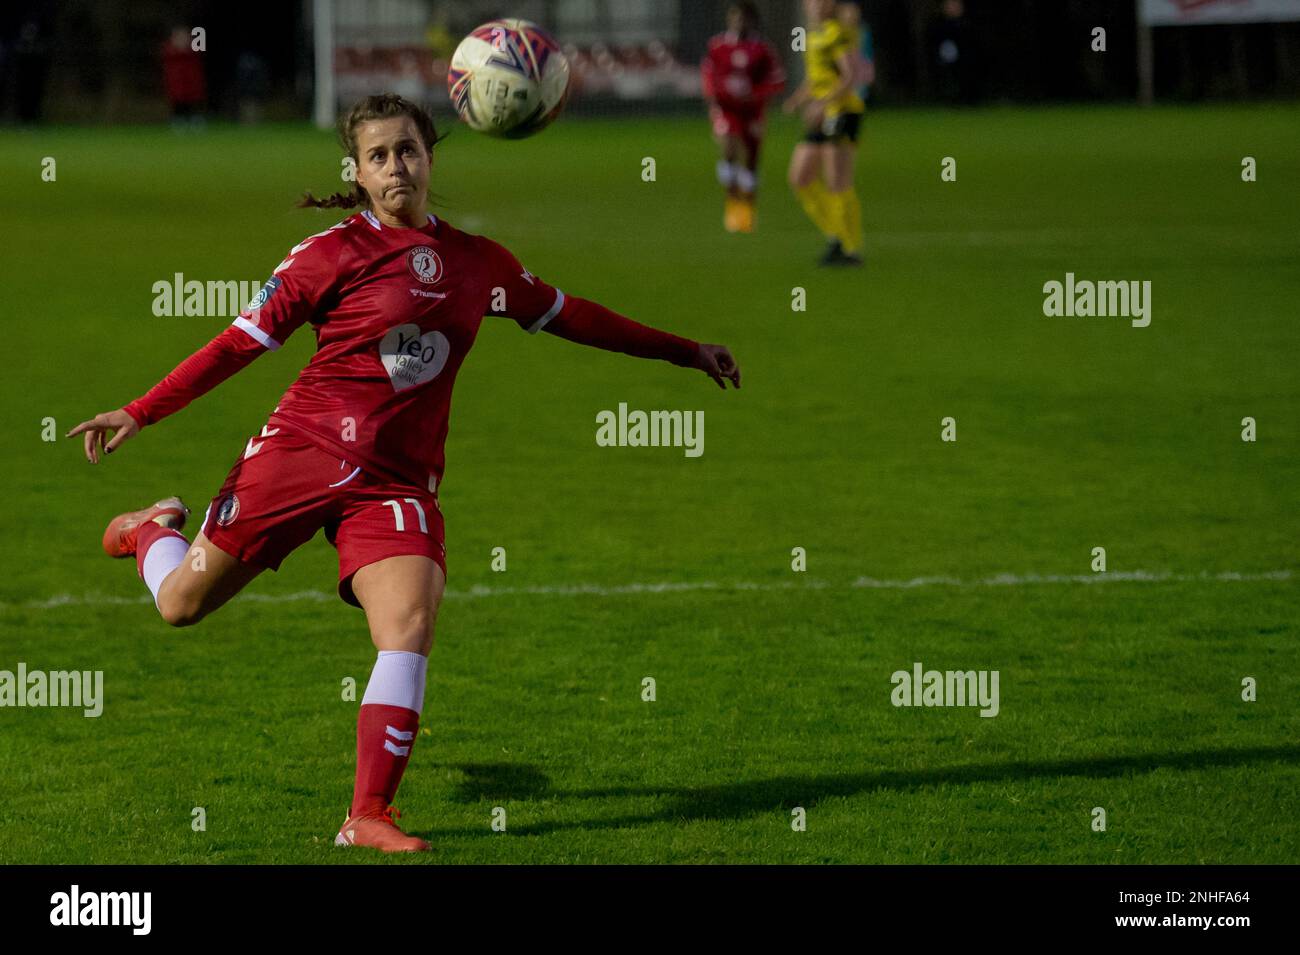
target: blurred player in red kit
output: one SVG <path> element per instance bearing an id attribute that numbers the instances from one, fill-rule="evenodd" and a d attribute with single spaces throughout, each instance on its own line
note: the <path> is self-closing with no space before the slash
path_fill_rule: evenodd
<path id="1" fill-rule="evenodd" d="M 738 366 L 725 346 L 703 344 L 636 323 L 590 301 L 563 293 L 526 270 L 509 251 L 488 238 L 462 232 L 426 211 L 432 152 L 439 137 L 427 112 L 398 96 L 383 93 L 358 102 L 341 124 L 341 139 L 357 170 L 354 191 L 321 200 L 307 194 L 301 205 L 362 209 L 292 248 L 254 300 L 229 326 L 138 400 L 73 427 L 92 465 L 146 427 L 181 409 L 310 323 L 318 349 L 257 434 L 250 438 L 208 510 L 192 545 L 180 532 L 189 511 L 177 496 L 112 519 L 104 534 L 104 548 L 112 557 L 133 557 L 162 617 L 174 627 L 196 624 L 322 529 L 339 554 L 338 595 L 363 610 L 378 655 L 358 713 L 356 773 L 351 806 L 334 842 L 391 851 L 427 851 L 428 843 L 397 828 L 392 802 L 418 732 L 433 628 L 447 578 L 439 495 L 453 383 L 485 316 L 507 317 L 531 334 L 542 330 L 570 341 L 702 370 L 723 388 L 741 383 Z"/>
<path id="2" fill-rule="evenodd" d="M 758 157 L 764 131 L 764 111 L 767 101 L 781 91 L 785 83 L 785 73 L 778 54 L 759 32 L 759 18 L 754 4 L 745 0 L 730 4 L 726 15 L 727 31 L 710 39 L 702 68 L 702 88 L 709 110 L 713 133 L 723 154 L 717 165 L 718 179 L 726 190 L 724 225 L 729 232 L 752 232 L 755 226 Z"/>
<path id="3" fill-rule="evenodd" d="M 187 125 L 203 126 L 203 111 L 206 98 L 206 82 L 203 55 L 194 49 L 190 31 L 179 25 L 173 29 L 169 38 L 163 45 L 161 54 L 163 65 L 164 88 L 171 109 L 173 128 L 182 129 Z"/>

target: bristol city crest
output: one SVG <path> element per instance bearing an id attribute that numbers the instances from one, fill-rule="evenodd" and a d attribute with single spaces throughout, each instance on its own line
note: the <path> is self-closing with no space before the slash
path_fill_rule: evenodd
<path id="1" fill-rule="evenodd" d="M 237 518 L 240 508 L 239 500 L 235 494 L 231 493 L 220 502 L 216 516 L 216 521 L 218 525 L 224 527 L 229 525 Z"/>
<path id="2" fill-rule="evenodd" d="M 414 277 L 424 284 L 432 284 L 436 282 L 442 277 L 443 269 L 442 263 L 436 252 L 427 246 L 414 247 L 409 251 L 407 259 L 408 267 Z"/>

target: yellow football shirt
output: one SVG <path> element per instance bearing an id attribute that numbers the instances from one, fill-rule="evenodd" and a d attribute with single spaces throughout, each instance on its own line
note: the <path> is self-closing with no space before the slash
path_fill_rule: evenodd
<path id="1" fill-rule="evenodd" d="M 829 95 L 842 80 L 836 60 L 846 52 L 852 54 L 857 50 L 858 39 L 856 32 L 848 29 L 837 19 L 829 18 L 807 33 L 806 67 L 810 90 L 815 99 Z M 865 104 L 854 89 L 850 89 L 826 106 L 825 115 L 831 117 L 846 113 L 862 113 L 865 109 Z"/>

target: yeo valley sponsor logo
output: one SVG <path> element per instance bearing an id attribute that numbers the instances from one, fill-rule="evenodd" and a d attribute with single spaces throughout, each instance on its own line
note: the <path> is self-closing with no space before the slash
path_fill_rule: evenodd
<path id="1" fill-rule="evenodd" d="M 446 365 L 450 351 L 449 341 L 440 331 L 432 330 L 422 334 L 418 325 L 410 323 L 389 329 L 380 343 L 380 357 L 396 392 L 432 381 Z"/>

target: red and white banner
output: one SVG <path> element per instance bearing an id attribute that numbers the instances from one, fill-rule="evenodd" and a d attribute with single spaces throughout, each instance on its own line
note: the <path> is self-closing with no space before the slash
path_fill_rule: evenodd
<path id="1" fill-rule="evenodd" d="M 1300 0 L 1139 0 L 1138 15 L 1140 23 L 1151 26 L 1294 21 L 1300 20 Z"/>

